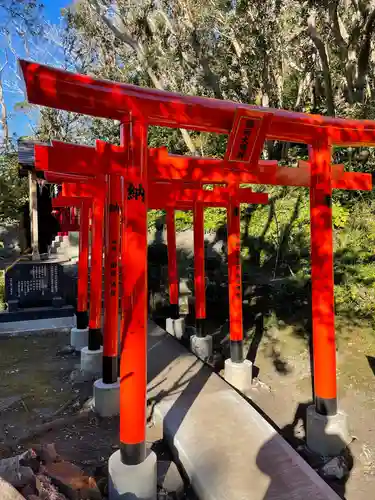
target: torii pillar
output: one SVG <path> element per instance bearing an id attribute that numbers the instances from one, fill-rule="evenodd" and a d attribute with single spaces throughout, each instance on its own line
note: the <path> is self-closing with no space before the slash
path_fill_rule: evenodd
<path id="1" fill-rule="evenodd" d="M 334 456 L 339 454 L 344 446 L 350 443 L 351 439 L 349 432 L 346 414 L 338 410 L 337 399 L 336 356 L 334 298 L 333 243 L 332 214 L 332 203 L 331 146 L 326 135 L 315 140 L 309 149 L 311 169 L 310 208 L 311 230 L 311 277 L 312 299 L 312 327 L 314 379 L 314 394 L 315 404 L 310 406 L 307 410 L 306 421 L 306 442 L 310 449 L 323 455 Z"/>
<path id="2" fill-rule="evenodd" d="M 77 291 L 76 320 L 76 328 L 72 328 L 71 333 L 71 340 L 70 344 L 76 351 L 80 351 L 83 347 L 87 346 L 88 336 L 88 323 L 89 319 L 88 312 L 88 290 L 89 268 L 89 251 L 90 229 L 90 223 L 92 203 L 92 199 L 88 197 L 82 197 L 64 196 L 60 195 L 52 200 L 53 207 L 65 208 L 66 207 L 78 207 L 80 211 L 79 220 L 79 253 L 78 268 Z"/>
<path id="3" fill-rule="evenodd" d="M 167 207 L 166 212 L 167 240 L 168 262 L 169 301 L 170 303 L 170 314 L 166 321 L 166 331 L 180 339 L 183 337 L 185 330 L 185 318 L 180 316 L 179 303 L 179 281 L 177 259 L 176 234 L 175 217 L 175 208 Z"/>
<path id="4" fill-rule="evenodd" d="M 122 292 L 131 306 L 127 308 L 125 321 L 122 325 L 120 367 L 120 447 L 109 459 L 109 499 L 130 498 L 143 498 L 147 500 L 156 499 L 157 481 L 157 460 L 155 452 L 146 447 L 146 403 L 147 381 L 147 230 L 147 134 L 148 128 L 147 123 L 139 119 L 122 126 L 122 145 L 129 139 L 127 146 L 131 166 L 135 168 L 138 178 L 135 184 L 128 184 L 125 199 L 126 226 L 124 230 L 125 244 L 123 248 L 124 265 L 126 278 L 122 285 Z M 129 489 L 130 482 L 135 489 Z"/>
<path id="5" fill-rule="evenodd" d="M 245 394 L 250 390 L 252 382 L 252 363 L 248 360 L 244 358 L 244 348 L 243 343 L 244 339 L 243 324 L 242 295 L 241 251 L 240 244 L 241 237 L 240 228 L 240 204 L 234 195 L 229 205 L 227 211 L 228 253 L 228 273 L 229 295 L 230 348 L 230 358 L 225 360 L 224 375 L 225 380 Z"/>

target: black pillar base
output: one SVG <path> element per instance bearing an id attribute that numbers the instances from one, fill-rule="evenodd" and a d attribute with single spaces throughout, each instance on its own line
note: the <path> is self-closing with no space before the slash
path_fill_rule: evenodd
<path id="1" fill-rule="evenodd" d="M 88 316 L 88 312 L 86 311 L 76 311 L 76 321 L 77 329 L 86 329 L 88 326 L 89 319 Z"/>
<path id="2" fill-rule="evenodd" d="M 118 360 L 117 356 L 113 357 L 109 356 L 103 356 L 103 368 L 102 379 L 104 384 L 112 384 L 117 382 L 118 374 Z"/>
<path id="3" fill-rule="evenodd" d="M 338 410 L 337 405 L 337 398 L 331 398 L 329 399 L 325 398 L 315 397 L 315 406 L 316 412 L 320 414 L 325 416 L 329 416 L 336 415 Z"/>
<path id="4" fill-rule="evenodd" d="M 102 344 L 102 333 L 100 328 L 98 329 L 89 328 L 88 341 L 88 349 L 92 351 L 97 350 L 99 350 Z"/>
<path id="5" fill-rule="evenodd" d="M 178 319 L 179 317 L 179 304 L 170 304 L 170 318 L 173 319 Z"/>
<path id="6" fill-rule="evenodd" d="M 230 349 L 231 361 L 235 363 L 239 363 L 243 362 L 244 358 L 243 357 L 243 342 L 242 340 L 238 341 L 232 341 L 231 339 L 230 344 Z"/>
<path id="7" fill-rule="evenodd" d="M 146 458 L 146 443 L 144 442 L 133 444 L 127 444 L 120 442 L 120 448 L 121 460 L 124 465 L 137 465 L 143 462 Z"/>
<path id="8" fill-rule="evenodd" d="M 206 336 L 205 329 L 205 318 L 196 318 L 196 336 L 202 338 Z"/>

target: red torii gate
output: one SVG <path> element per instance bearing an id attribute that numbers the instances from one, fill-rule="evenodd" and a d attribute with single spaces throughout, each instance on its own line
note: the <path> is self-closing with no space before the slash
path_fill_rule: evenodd
<path id="1" fill-rule="evenodd" d="M 148 185 L 157 187 L 157 191 L 151 189 L 147 207 L 153 209 L 176 208 L 194 211 L 194 265 L 196 308 L 197 338 L 205 338 L 204 322 L 206 315 L 205 296 L 204 237 L 203 214 L 204 206 L 228 207 L 228 259 L 231 360 L 238 363 L 243 361 L 242 293 L 240 262 L 240 216 L 239 207 L 240 203 L 250 203 L 263 204 L 268 202 L 267 194 L 254 192 L 249 188 L 243 188 L 233 185 L 226 187 L 217 186 L 210 190 L 204 190 L 200 184 L 195 182 L 188 183 L 175 180 L 173 184 L 164 182 L 154 183 L 150 180 Z M 91 162 L 96 163 L 96 168 L 102 172 L 118 171 L 102 156 L 102 164 L 97 161 L 96 151 L 111 151 L 106 144 L 98 141 L 96 150 L 90 147 L 63 143 L 54 141 L 51 146 L 39 145 L 35 148 L 35 164 L 38 169 L 45 170 L 47 179 L 56 179 L 63 178 L 89 181 L 91 177 L 87 177 L 88 168 L 81 168 Z M 178 296 L 176 250 L 174 222 L 169 216 L 168 239 L 168 250 L 169 260 L 168 265 L 170 281 L 170 301 L 173 311 L 178 310 Z M 109 383 L 115 383 L 117 376 L 114 369 L 117 352 L 115 347 L 110 357 L 114 359 L 111 365 L 110 376 L 106 376 L 106 370 L 103 368 L 103 379 Z M 126 306 L 126 295 L 123 293 L 122 316 L 122 326 L 124 326 Z M 207 359 L 211 354 L 212 347 L 209 343 L 203 351 L 203 357 Z M 105 337 L 115 337 L 116 327 L 106 330 Z M 67 164 L 63 159 L 69 153 L 74 159 Z M 78 174 L 85 171 L 86 175 Z M 115 346 L 113 339 L 110 344 Z M 202 160 L 200 165 L 205 166 Z M 156 162 L 155 169 L 159 168 Z M 202 352 L 198 347 L 197 352 Z M 95 179 L 92 173 L 91 179 Z"/>
<path id="2" fill-rule="evenodd" d="M 161 183 L 176 181 L 187 183 L 216 184 L 253 184 L 282 185 L 302 187 L 311 187 L 311 162 L 299 161 L 298 168 L 284 167 L 278 167 L 277 161 L 259 160 L 251 170 L 243 162 L 239 162 L 233 167 L 229 168 L 226 160 L 213 158 L 170 155 L 165 147 L 147 149 L 147 159 L 150 172 L 148 181 Z M 57 165 L 60 172 L 66 172 L 66 167 L 63 155 L 69 155 L 70 160 L 75 166 L 75 174 L 95 178 L 97 172 L 105 173 L 109 171 L 123 176 L 128 155 L 122 147 L 97 140 L 96 147 L 85 146 L 65 143 L 58 141 L 51 141 L 51 147 L 45 148 L 39 144 L 35 146 L 35 162 L 37 168 L 41 169 L 41 165 Z M 371 189 L 371 175 L 355 172 L 344 172 L 344 166 L 333 164 L 332 169 L 332 189 L 366 190 Z M 137 171 L 127 164 L 126 169 L 127 179 L 131 182 L 137 182 Z M 56 173 L 57 168 L 53 167 Z"/>
<path id="3" fill-rule="evenodd" d="M 78 351 L 87 346 L 89 351 L 96 352 L 101 349 L 102 339 L 101 327 L 102 305 L 102 291 L 103 247 L 104 211 L 106 192 L 106 182 L 104 176 L 100 176 L 95 183 L 92 178 L 71 174 L 62 174 L 58 172 L 50 171 L 44 171 L 44 176 L 47 181 L 53 183 L 63 184 L 62 196 L 77 197 L 81 200 L 87 200 L 91 202 L 92 230 L 90 278 L 91 283 L 88 333 L 77 315 L 77 328 L 72 328 L 71 339 L 71 343 Z M 37 169 L 43 167 L 43 162 L 38 162 Z"/>
<path id="4" fill-rule="evenodd" d="M 165 148 L 147 149 L 148 159 L 148 185 L 157 186 L 157 195 L 160 199 L 159 205 L 152 190 L 150 195 L 149 208 L 173 206 L 176 199 L 180 203 L 191 197 L 188 189 L 196 183 L 210 182 L 219 183 L 229 179 L 231 183 L 244 182 L 275 184 L 276 185 L 311 186 L 311 171 L 309 162 L 299 161 L 299 168 L 279 167 L 275 161 L 260 161 L 250 173 L 241 162 L 239 167 L 228 170 L 223 174 L 227 165 L 226 160 L 181 156 L 168 154 Z M 124 172 L 128 154 L 123 148 L 99 141 L 96 142 L 96 147 L 80 146 L 53 141 L 51 147 L 35 145 L 35 158 L 36 166 L 43 165 L 60 172 L 68 169 L 64 160 L 68 153 L 70 158 L 69 171 L 79 175 L 90 171 L 93 177 L 98 170 L 103 174 L 107 172 L 117 173 Z M 371 185 L 371 176 L 354 172 L 344 172 L 344 165 L 332 165 L 332 188 L 347 189 L 368 189 Z M 202 209 L 198 204 L 194 213 L 196 270 L 204 276 L 203 243 L 200 228 L 203 216 L 200 212 Z M 195 282 L 197 305 L 197 330 L 198 336 L 204 337 L 203 318 L 205 317 L 204 280 L 197 271 Z M 214 204 L 214 197 L 217 187 L 212 191 L 202 192 L 206 203 Z M 135 180 L 136 172 L 131 168 L 126 168 L 126 181 Z M 238 202 L 250 202 L 244 195 Z M 230 192 L 231 187 L 227 187 L 219 192 Z M 170 190 L 169 183 L 173 183 L 174 189 Z M 243 189 L 238 192 L 247 193 Z"/>
<path id="5" fill-rule="evenodd" d="M 100 231 L 96 230 L 92 247 L 92 265 L 90 301 L 93 305 L 92 309 L 90 303 L 90 320 L 93 326 L 89 331 L 87 346 L 81 350 L 81 370 L 95 374 L 102 373 L 102 379 L 95 382 L 94 389 L 99 386 L 116 384 L 118 376 L 118 365 L 117 361 L 118 349 L 117 331 L 118 325 L 118 304 L 119 300 L 118 285 L 118 276 L 119 272 L 117 256 L 120 242 L 120 206 L 115 203 L 122 200 L 118 190 L 118 185 L 107 176 L 99 175 L 97 179 L 92 176 L 63 173 L 54 165 L 49 165 L 49 157 L 45 153 L 49 146 L 44 146 L 35 153 L 38 159 L 36 165 L 44 171 L 44 176 L 48 182 L 62 183 L 62 195 L 54 200 L 54 204 L 59 205 L 68 200 L 67 193 L 74 200 L 90 200 L 100 207 Z M 103 244 L 105 240 L 105 296 L 104 329 L 106 333 L 102 338 L 101 331 L 102 275 L 102 266 Z M 111 398 L 112 408 L 102 409 L 102 399 L 97 389 L 95 404 L 103 416 L 109 416 L 118 413 L 118 402 L 115 397 Z M 113 241 L 108 240 L 108 230 L 103 241 L 103 224 L 102 220 L 103 208 L 106 203 L 106 224 L 113 228 L 111 237 L 117 237 L 115 250 L 113 250 Z M 72 333 L 72 339 L 84 333 L 79 331 Z M 66 144 L 67 148 L 74 150 L 74 145 Z M 118 198 L 111 206 L 110 201 L 114 201 L 113 196 Z M 94 216 L 93 227 L 96 222 Z M 86 279 L 86 288 L 89 283 Z M 101 347 L 103 337 L 103 350 Z M 100 279 L 100 287 L 97 286 Z M 70 171 L 74 169 L 74 164 Z M 116 225 L 118 229 L 117 235 Z"/>
<path id="6" fill-rule="evenodd" d="M 248 179 L 241 182 L 275 184 L 279 167 L 271 167 L 269 175 L 265 171 L 261 180 L 258 166 L 259 156 L 265 139 L 310 144 L 310 170 L 307 184 L 310 188 L 313 323 L 315 406 L 318 414 L 334 416 L 337 412 L 336 372 L 333 297 L 332 217 L 331 202 L 332 187 L 371 189 L 371 177 L 364 174 L 355 176 L 344 174 L 344 185 L 335 179 L 335 171 L 331 164 L 331 148 L 333 144 L 342 146 L 375 145 L 375 123 L 370 121 L 346 120 L 256 107 L 225 101 L 181 95 L 98 80 L 85 76 L 72 74 L 21 60 L 21 65 L 30 102 L 86 114 L 120 120 L 125 139 L 121 146 L 126 146 L 129 169 L 134 177 L 133 183 L 145 190 L 145 196 L 126 200 L 126 254 L 129 271 L 127 278 L 127 289 L 134 303 L 121 358 L 121 404 L 134 410 L 121 415 L 121 456 L 124 464 L 139 464 L 146 458 L 145 442 L 146 352 L 146 306 L 147 232 L 147 127 L 154 125 L 230 134 L 221 181 L 205 180 L 207 173 L 201 173 L 201 178 L 189 179 L 205 182 L 232 182 L 238 176 Z M 131 359 L 136 359 L 140 362 L 135 366 Z M 297 178 L 302 172 L 293 173 Z"/>
<path id="7" fill-rule="evenodd" d="M 166 209 L 167 213 L 168 268 L 169 274 L 170 300 L 172 307 L 172 319 L 176 319 L 179 315 L 178 310 L 178 282 L 175 229 L 174 209 L 185 210 L 193 210 L 194 248 L 194 272 L 196 308 L 196 336 L 191 340 L 194 347 L 195 338 L 205 338 L 204 321 L 206 317 L 205 279 L 204 250 L 204 207 L 223 207 L 227 208 L 228 230 L 228 265 L 231 360 L 237 364 L 243 361 L 242 291 L 240 253 L 240 203 L 257 204 L 266 204 L 268 200 L 268 195 L 264 193 L 254 193 L 251 189 L 232 186 L 210 190 L 189 190 L 185 188 L 181 193 L 177 189 L 178 185 L 175 181 L 168 189 L 166 193 L 158 191 L 158 201 L 152 201 L 152 192 L 150 192 L 149 208 Z M 203 358 L 209 357 L 212 353 L 212 346 L 209 342 L 203 351 Z M 172 201 L 168 195 L 168 190 L 178 199 Z M 216 195 L 221 195 L 221 201 Z M 187 195 L 192 199 L 187 201 Z M 196 352 L 200 352 L 199 346 Z"/>
<path id="8" fill-rule="evenodd" d="M 250 188 L 230 187 L 215 187 L 211 190 L 202 190 L 202 186 L 196 183 L 185 185 L 176 181 L 172 184 L 160 184 L 161 190 L 150 191 L 149 208 L 161 208 L 170 207 L 194 210 L 194 263 L 197 334 L 191 338 L 191 345 L 194 352 L 203 359 L 208 359 L 212 354 L 212 337 L 205 335 L 204 322 L 206 316 L 205 301 L 204 233 L 203 206 L 223 206 L 227 208 L 228 216 L 228 257 L 230 336 L 230 359 L 226 361 L 226 378 L 231 382 L 233 372 L 239 364 L 243 364 L 240 380 L 235 385 L 243 391 L 251 386 L 251 364 L 243 359 L 242 289 L 240 255 L 240 202 L 253 203 L 268 203 L 268 194 L 252 192 Z M 102 384 L 115 384 L 117 379 L 117 322 L 113 329 L 106 319 L 111 306 L 117 308 L 112 298 L 106 294 L 105 307 L 104 352 L 102 374 Z M 168 267 L 170 280 L 170 302 L 178 310 L 178 295 L 175 233 L 173 244 L 169 240 L 168 253 Z M 46 150 L 51 146 L 41 146 L 36 153 L 38 167 L 46 169 L 45 175 L 49 181 L 59 181 L 65 174 L 50 172 L 63 168 L 53 163 L 49 165 L 39 158 L 47 159 Z M 100 370 L 100 352 L 84 347 L 81 352 L 81 367 L 82 371 L 94 370 L 97 374 Z M 130 307 L 126 295 L 122 294 L 122 317 L 120 331 L 125 331 L 126 314 Z M 67 179 L 87 181 L 87 176 L 79 176 L 69 173 L 75 170 L 75 165 L 69 163 Z M 77 205 L 77 199 L 61 196 L 53 201 L 56 206 L 68 202 L 72 199 L 72 205 Z M 64 183 L 62 194 L 77 192 L 74 185 Z M 181 325 L 173 325 L 173 329 L 176 333 L 182 330 Z M 173 217 L 173 227 L 168 226 L 168 235 L 175 231 Z M 106 292 L 112 278 L 106 276 Z M 126 279 L 126 269 L 123 264 L 123 280 Z M 94 394 L 96 385 L 102 385 L 100 380 L 94 384 Z M 56 148 L 57 152 L 62 145 L 60 142 Z M 72 150 L 74 146 L 66 145 Z M 180 184 L 180 192 L 176 189 Z M 113 412 L 108 409 L 108 415 Z"/>
<path id="9" fill-rule="evenodd" d="M 55 207 L 52 214 L 58 221 L 60 226 L 60 230 L 57 234 L 58 237 L 66 237 L 70 231 L 78 231 L 77 215 L 73 213 L 74 208 L 59 207 Z"/>
<path id="10" fill-rule="evenodd" d="M 77 291 L 77 304 L 76 309 L 77 329 L 86 329 L 88 326 L 88 314 L 87 310 L 88 302 L 88 286 L 87 288 L 89 269 L 89 244 L 90 222 L 92 200 L 88 198 L 79 198 L 60 195 L 52 199 L 52 206 L 57 208 L 74 207 L 80 209 L 79 220 L 79 253 L 78 268 Z"/>

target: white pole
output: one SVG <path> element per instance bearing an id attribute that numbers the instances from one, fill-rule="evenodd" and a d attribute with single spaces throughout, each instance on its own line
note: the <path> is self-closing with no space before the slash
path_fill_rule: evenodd
<path id="1" fill-rule="evenodd" d="M 29 200 L 30 220 L 31 242 L 32 256 L 32 260 L 40 260 L 39 248 L 38 235 L 38 219 L 37 196 L 37 182 L 35 172 L 29 171 Z"/>

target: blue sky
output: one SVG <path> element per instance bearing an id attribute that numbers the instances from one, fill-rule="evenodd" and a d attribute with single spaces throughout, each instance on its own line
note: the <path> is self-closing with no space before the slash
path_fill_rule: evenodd
<path id="1" fill-rule="evenodd" d="M 24 101 L 24 96 L 19 92 L 11 91 L 5 87 L 5 94 L 9 117 L 9 123 L 10 133 L 18 137 L 24 135 L 28 135 L 32 133 L 32 129 L 29 123 L 33 124 L 37 121 L 38 115 L 37 111 L 27 114 L 22 111 L 18 111 L 14 110 L 14 104 Z M 72 0 L 44 0 L 43 16 L 45 20 L 54 25 L 58 26 L 60 23 L 60 15 L 61 9 L 68 6 Z M 54 62 L 48 61 L 48 55 L 40 53 L 32 54 L 33 58 L 43 63 L 47 63 L 54 64 Z M 15 50 L 19 56 L 23 57 L 25 56 L 22 45 L 15 37 L 13 42 Z M 7 78 L 11 85 L 16 79 L 14 72 L 14 63 L 8 72 Z M 51 47 L 51 51 L 55 60 L 58 59 L 58 52 L 55 48 Z M 41 60 L 41 58 L 47 58 L 47 60 Z M 36 50 L 40 48 L 38 46 Z M 0 50 L 1 53 L 1 45 Z"/>
<path id="2" fill-rule="evenodd" d="M 60 16 L 60 10 L 63 8 L 68 6 L 70 2 L 67 0 L 44 0 L 43 3 L 45 7 L 45 10 L 44 8 L 46 18 L 50 20 L 52 22 L 58 22 L 58 20 Z"/>

